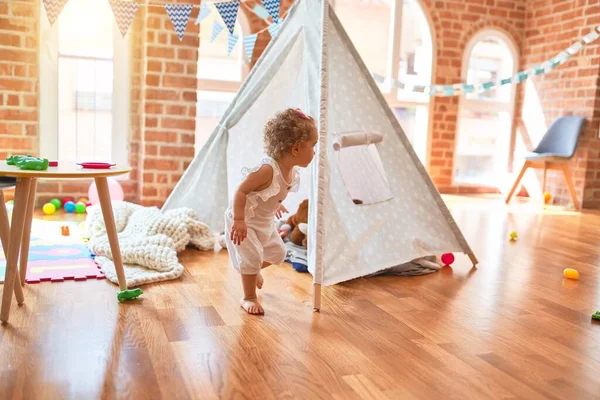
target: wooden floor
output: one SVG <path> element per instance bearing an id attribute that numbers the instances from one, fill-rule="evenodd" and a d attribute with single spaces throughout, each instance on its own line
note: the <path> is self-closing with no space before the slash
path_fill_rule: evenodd
<path id="1" fill-rule="evenodd" d="M 267 270 L 262 299 L 267 315 L 263 317 L 246 316 L 237 305 L 242 292 L 236 275 L 228 266 L 227 254 L 186 251 L 181 257 L 187 271 L 179 281 L 144 287 L 145 293 L 140 301 L 118 305 L 116 298 L 117 287 L 105 281 L 50 283 L 26 286 L 26 304 L 12 309 L 10 324 L 0 327 L 0 399 L 202 399 L 221 398 L 374 399 L 491 399 L 600 399 L 600 324 L 592 323 L 589 316 L 600 306 L 600 214 L 572 213 L 526 205 L 504 206 L 500 200 L 446 198 L 458 223 L 481 261 L 479 269 L 471 269 L 466 257 L 459 257 L 453 267 L 425 277 L 382 277 L 358 280 L 325 289 L 322 313 L 311 312 L 311 278 L 284 265 Z M 563 281 L 562 272 L 566 266 L 579 269 L 581 281 Z M 507 234 L 514 229 L 519 235 L 519 241 L 510 244 Z"/>

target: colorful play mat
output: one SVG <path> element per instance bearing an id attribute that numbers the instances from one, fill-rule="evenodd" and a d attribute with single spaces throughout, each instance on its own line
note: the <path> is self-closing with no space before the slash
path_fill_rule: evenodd
<path id="1" fill-rule="evenodd" d="M 94 261 L 88 248 L 81 236 L 79 222 L 49 221 L 34 219 L 32 223 L 32 228 L 26 279 L 27 284 L 38 283 L 46 281 L 59 282 L 66 280 L 73 280 L 77 281 L 91 279 L 104 279 L 105 276 Z M 6 263 L 4 251 L 0 249 L 0 282 L 4 281 L 5 267 Z M 68 227 L 69 236 L 62 235 L 63 227 Z"/>

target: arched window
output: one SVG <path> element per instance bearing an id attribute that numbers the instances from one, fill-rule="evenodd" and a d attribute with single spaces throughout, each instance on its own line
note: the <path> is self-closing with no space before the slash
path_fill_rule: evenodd
<path id="1" fill-rule="evenodd" d="M 334 8 L 344 27 L 371 73 L 387 77 L 388 83 L 393 77 L 406 85 L 407 90 L 400 89 L 387 84 L 381 86 L 382 91 L 421 160 L 425 164 L 427 151 L 429 112 L 429 95 L 422 93 L 416 93 L 409 90 L 416 85 L 430 85 L 433 52 L 430 26 L 418 0 L 334 0 Z"/>
<path id="2" fill-rule="evenodd" d="M 195 152 L 199 151 L 212 132 L 236 94 L 247 74 L 246 62 L 244 60 L 246 56 L 243 48 L 242 29 L 239 22 L 233 32 L 240 36 L 231 55 L 227 55 L 229 33 L 225 28 L 214 42 L 210 41 L 212 34 L 212 21 L 205 20 L 201 25 L 199 47 L 197 75 L 198 82 L 196 116 L 196 129 Z M 215 12 L 215 18 L 221 19 Z"/>
<path id="3" fill-rule="evenodd" d="M 471 184 L 481 186 L 499 186 L 508 170 L 508 162 L 515 96 L 515 84 L 507 84 L 482 92 L 472 92 L 462 96 L 460 105 L 454 167 L 454 182 L 462 184 Z M 518 64 L 516 47 L 508 35 L 497 30 L 485 30 L 476 35 L 467 46 L 463 63 L 463 81 L 475 85 L 490 81 L 496 82 L 514 75 Z"/>

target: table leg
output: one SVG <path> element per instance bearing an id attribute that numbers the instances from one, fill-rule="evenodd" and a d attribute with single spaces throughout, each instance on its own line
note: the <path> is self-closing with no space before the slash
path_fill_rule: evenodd
<path id="1" fill-rule="evenodd" d="M 17 285 L 20 289 L 20 282 L 16 280 L 18 273 L 18 266 L 19 252 L 25 219 L 31 178 L 18 178 L 16 186 L 14 205 L 10 230 L 9 246 L 7 254 L 5 279 L 4 288 L 2 295 L 2 303 L 0 313 L 0 320 L 4 323 L 8 322 L 13 290 L 16 290 L 17 301 L 24 302 L 22 290 L 17 289 Z"/>
<path id="2" fill-rule="evenodd" d="M 31 179 L 31 182 L 29 191 L 25 221 L 21 244 L 20 257 L 19 263 L 20 281 L 21 285 L 25 284 L 26 273 L 27 269 L 29 245 L 30 243 L 31 229 L 35 200 L 37 184 L 37 179 Z"/>
<path id="3" fill-rule="evenodd" d="M 6 211 L 4 195 L 1 189 L 0 191 L 0 240 L 2 244 L 4 255 L 5 253 L 5 259 L 7 259 L 10 230 L 7 209 Z M 15 284 L 15 289 L 14 289 L 17 300 L 19 304 L 23 304 L 24 298 L 22 288 L 20 284 Z"/>
<path id="4" fill-rule="evenodd" d="M 121 291 L 127 290 L 127 286 L 118 239 L 116 227 L 112 208 L 110 194 L 108 186 L 107 178 L 103 177 L 96 177 L 95 180 L 102 212 L 107 232 L 113 260 Z"/>

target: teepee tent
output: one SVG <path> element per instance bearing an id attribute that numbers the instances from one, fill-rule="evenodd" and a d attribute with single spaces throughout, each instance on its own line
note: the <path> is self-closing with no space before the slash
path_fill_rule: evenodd
<path id="1" fill-rule="evenodd" d="M 319 0 L 297 0 L 279 31 L 255 66 L 215 130 L 194 159 L 162 208 L 192 207 L 214 231 L 223 231 L 224 213 L 242 176 L 242 167 L 257 165 L 263 156 L 262 133 L 265 122 L 277 112 L 288 107 L 299 107 L 318 121 L 319 137 L 314 160 L 302 173 L 299 191 L 289 194 L 285 205 L 292 213 L 303 199 L 309 198 L 308 247 L 308 265 L 314 281 L 316 310 L 320 308 L 321 287 L 368 275 L 421 257 L 452 252 L 464 252 L 476 264 L 476 259 L 396 119 L 327 1 Z"/>

